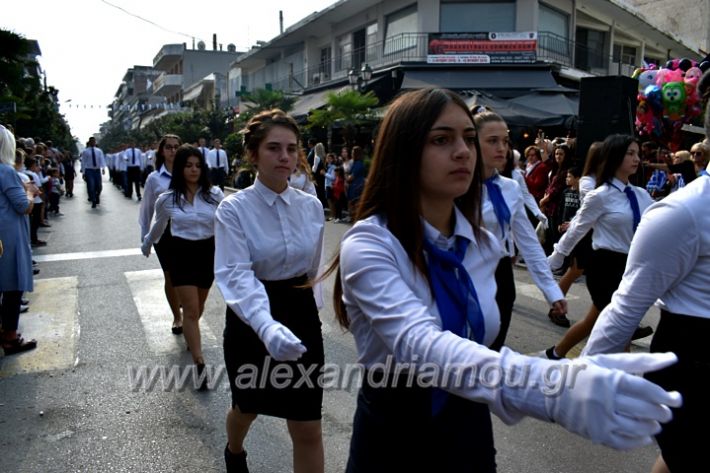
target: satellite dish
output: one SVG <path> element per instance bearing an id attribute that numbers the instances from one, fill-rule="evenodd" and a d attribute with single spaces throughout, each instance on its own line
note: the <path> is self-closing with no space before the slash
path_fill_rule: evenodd
<path id="1" fill-rule="evenodd" d="M 204 41 L 200 40 L 197 44 L 198 50 L 205 50 L 206 46 Z"/>
<path id="2" fill-rule="evenodd" d="M 227 47 L 228 48 L 228 52 L 232 52 L 232 53 L 236 52 L 236 47 L 233 43 L 229 43 Z"/>

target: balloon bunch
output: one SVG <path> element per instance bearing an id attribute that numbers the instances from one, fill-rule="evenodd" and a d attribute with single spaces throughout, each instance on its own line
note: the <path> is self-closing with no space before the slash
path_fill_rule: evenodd
<path id="1" fill-rule="evenodd" d="M 697 90 L 697 83 L 704 72 L 710 68 L 710 61 L 704 61 L 699 64 L 695 61 L 686 58 L 669 60 L 664 67 L 659 68 L 653 64 L 646 68 L 640 68 L 635 70 L 632 77 L 638 79 L 638 103 L 636 117 L 636 128 L 639 135 L 646 136 L 650 139 L 667 143 L 672 150 L 680 143 L 680 130 L 683 124 L 689 122 L 702 113 L 702 106 L 699 94 Z"/>

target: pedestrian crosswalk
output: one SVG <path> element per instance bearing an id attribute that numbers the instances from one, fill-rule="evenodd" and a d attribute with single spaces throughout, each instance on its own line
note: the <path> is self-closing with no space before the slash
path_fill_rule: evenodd
<path id="1" fill-rule="evenodd" d="M 160 269 L 125 272 L 124 274 L 130 288 L 134 303 L 138 311 L 149 348 L 155 355 L 177 352 L 185 349 L 185 344 L 182 338 L 171 335 L 172 314 L 164 294 L 164 282 L 163 273 Z M 207 324 L 201 322 L 200 326 L 203 349 L 220 346 L 220 342 Z M 216 311 L 224 313 L 223 302 L 218 300 L 222 298 L 209 297 L 206 303 L 205 313 Z M 214 286 L 211 292 L 215 291 Z"/>
<path id="2" fill-rule="evenodd" d="M 62 277 L 47 279 L 39 279 L 35 281 L 35 291 L 29 295 L 31 302 L 31 310 L 20 317 L 20 330 L 25 338 L 37 338 L 39 343 L 37 349 L 18 355 L 0 358 L 0 378 L 17 374 L 39 372 L 72 368 L 77 362 L 77 352 L 79 332 L 78 314 L 78 277 Z"/>

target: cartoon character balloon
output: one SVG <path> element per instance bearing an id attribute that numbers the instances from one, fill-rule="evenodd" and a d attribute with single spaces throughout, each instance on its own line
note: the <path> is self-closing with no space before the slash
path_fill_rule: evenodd
<path id="1" fill-rule="evenodd" d="M 654 65 L 634 70 L 633 77 L 639 79 L 638 107 L 636 117 L 636 127 L 638 133 L 666 144 L 670 149 L 675 150 L 679 147 L 681 138 L 680 131 L 684 123 L 687 123 L 702 113 L 699 95 L 697 91 L 697 84 L 704 70 L 710 68 L 710 64 L 705 63 L 699 64 L 695 61 L 687 58 L 676 58 L 666 62 L 665 66 L 659 68 Z"/>

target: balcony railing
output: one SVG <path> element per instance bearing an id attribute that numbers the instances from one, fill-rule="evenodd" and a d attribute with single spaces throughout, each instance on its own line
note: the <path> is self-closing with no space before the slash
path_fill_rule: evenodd
<path id="1" fill-rule="evenodd" d="M 362 65 L 366 63 L 376 70 L 404 62 L 426 62 L 428 50 L 428 33 L 405 33 L 353 50 L 344 56 L 336 52 L 333 59 L 296 72 L 292 75 L 270 82 L 273 89 L 294 92 L 333 81 L 345 79 L 350 69 L 359 70 Z M 614 58 L 603 52 L 550 32 L 538 32 L 537 60 L 577 69 L 594 74 L 630 74 L 636 67 L 628 56 L 621 58 Z"/>
<path id="2" fill-rule="evenodd" d="M 153 93 L 157 95 L 169 95 L 177 90 L 180 90 L 182 87 L 182 75 L 178 74 L 167 74 L 163 73 L 154 80 L 153 87 Z"/>

